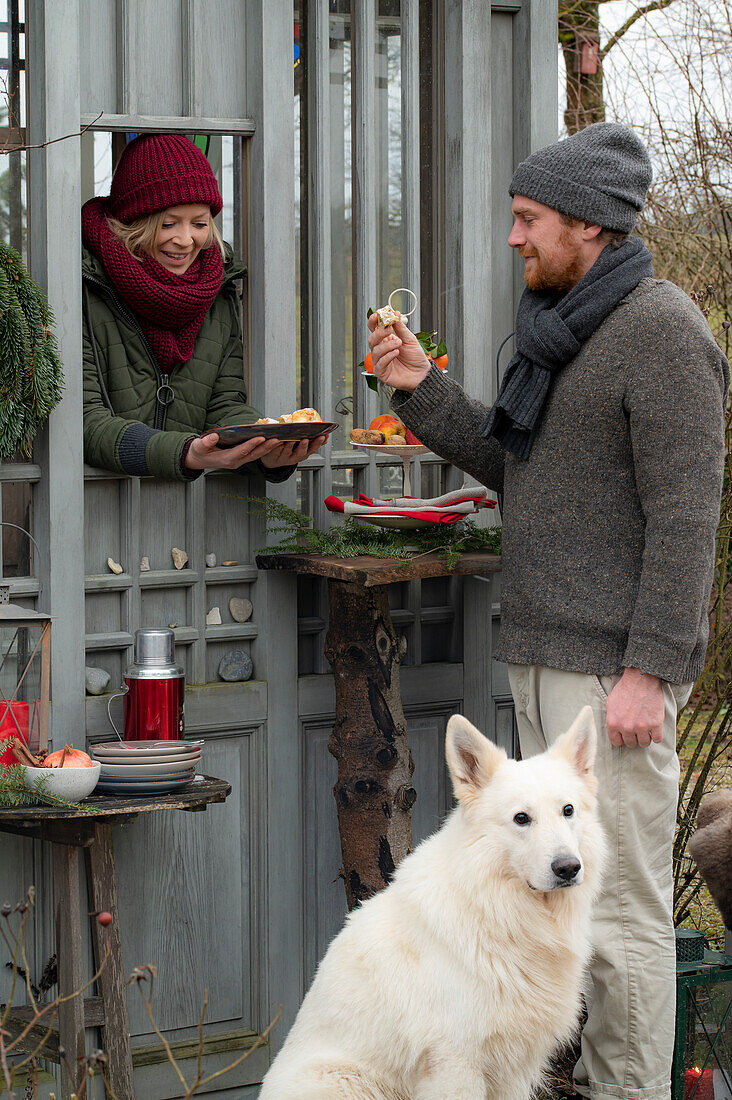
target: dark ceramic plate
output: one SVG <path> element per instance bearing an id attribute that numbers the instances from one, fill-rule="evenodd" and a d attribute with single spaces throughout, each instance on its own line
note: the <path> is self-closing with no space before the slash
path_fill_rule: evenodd
<path id="1" fill-rule="evenodd" d="M 216 429 L 219 436 L 218 447 L 224 449 L 232 447 L 256 437 L 273 438 L 286 442 L 313 439 L 321 435 L 329 435 L 338 428 L 339 424 L 331 422 L 304 422 L 291 424 L 237 425 Z"/>

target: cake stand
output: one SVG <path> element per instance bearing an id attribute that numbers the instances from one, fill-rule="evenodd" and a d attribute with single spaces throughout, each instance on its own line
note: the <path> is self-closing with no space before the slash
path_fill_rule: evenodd
<path id="1" fill-rule="evenodd" d="M 384 454 L 392 455 L 401 459 L 403 470 L 403 497 L 412 496 L 411 486 L 410 469 L 412 459 L 419 455 L 428 453 L 430 449 L 422 444 L 416 445 L 364 444 L 351 442 L 352 446 Z"/>

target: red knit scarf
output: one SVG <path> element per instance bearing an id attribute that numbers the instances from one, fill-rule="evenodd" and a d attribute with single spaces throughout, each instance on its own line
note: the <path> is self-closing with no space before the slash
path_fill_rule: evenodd
<path id="1" fill-rule="evenodd" d="M 145 335 L 161 368 L 165 371 L 191 359 L 198 332 L 222 285 L 223 263 L 220 251 L 215 244 L 200 252 L 187 271 L 181 274 L 170 272 L 148 254 L 137 259 L 111 231 L 105 213 L 106 199 L 96 198 L 85 203 L 82 209 L 82 231 L 85 242 L 101 261 L 118 292 L 138 317 Z"/>

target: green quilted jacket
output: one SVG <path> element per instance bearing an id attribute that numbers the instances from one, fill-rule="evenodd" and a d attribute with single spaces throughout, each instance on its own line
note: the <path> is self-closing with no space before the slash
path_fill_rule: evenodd
<path id="1" fill-rule="evenodd" d="M 206 430 L 227 425 L 254 422 L 261 415 L 247 403 L 243 374 L 243 355 L 235 283 L 245 272 L 245 266 L 227 257 L 222 286 L 199 331 L 191 360 L 176 367 L 170 374 L 162 374 L 135 315 L 115 289 L 100 260 L 85 247 L 82 258 L 84 331 L 83 344 L 84 454 L 86 463 L 118 472 L 186 481 L 195 475 L 180 466 L 185 444 Z M 282 481 L 294 471 L 294 465 L 269 471 L 256 462 L 241 466 L 238 473 L 263 473 L 271 481 Z"/>

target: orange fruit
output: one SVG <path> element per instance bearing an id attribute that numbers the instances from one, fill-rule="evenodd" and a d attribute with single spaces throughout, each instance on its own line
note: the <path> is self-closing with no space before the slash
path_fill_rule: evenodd
<path id="1" fill-rule="evenodd" d="M 373 366 L 372 353 L 368 353 L 365 358 L 364 363 L 364 367 L 365 371 L 369 374 L 373 374 L 374 370 Z"/>
<path id="2" fill-rule="evenodd" d="M 440 356 L 435 359 L 431 356 L 428 355 L 428 359 L 431 359 L 439 369 L 443 371 L 446 370 L 448 362 L 448 356 L 449 355 L 445 354 Z"/>

